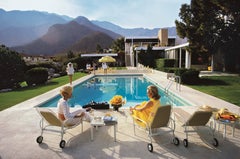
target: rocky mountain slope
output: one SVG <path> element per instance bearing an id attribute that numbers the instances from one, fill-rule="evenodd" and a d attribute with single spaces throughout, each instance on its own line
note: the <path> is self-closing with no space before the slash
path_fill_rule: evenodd
<path id="1" fill-rule="evenodd" d="M 115 40 L 108 35 L 104 33 L 98 32 L 86 26 L 78 24 L 76 21 L 72 21 L 66 24 L 56 24 L 50 27 L 48 31 L 45 35 L 38 39 L 26 45 L 11 48 L 19 52 L 22 52 L 26 54 L 37 55 L 44 55 L 48 56 L 63 53 L 66 51 L 73 50 L 76 52 L 89 52 L 94 50 L 92 49 L 96 49 L 96 45 L 93 44 L 98 44 L 101 46 L 109 47 L 110 45 L 107 46 L 106 44 L 110 44 Z"/>
<path id="2" fill-rule="evenodd" d="M 71 50 L 75 52 L 92 52 L 96 50 L 96 45 L 99 45 L 103 48 L 109 48 L 113 40 L 122 36 L 127 37 L 143 36 L 148 37 L 157 36 L 158 32 L 160 28 L 149 29 L 145 28 L 131 28 L 133 29 L 124 28 L 106 21 L 99 21 L 95 20 L 91 21 L 86 18 L 87 17 L 80 16 L 74 19 L 70 17 L 62 15 L 53 14 L 45 12 L 33 11 L 6 11 L 0 8 L 0 43 L 9 47 L 19 52 L 27 54 L 36 55 L 53 55 Z M 168 36 L 176 36 L 176 27 L 168 27 Z"/>

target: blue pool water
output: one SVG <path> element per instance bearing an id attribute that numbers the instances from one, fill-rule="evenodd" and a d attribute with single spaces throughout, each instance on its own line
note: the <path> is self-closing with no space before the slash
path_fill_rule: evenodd
<path id="1" fill-rule="evenodd" d="M 96 76 L 75 86 L 73 92 L 73 97 L 69 101 L 70 106 L 73 107 L 82 106 L 92 101 L 99 102 L 109 102 L 112 97 L 116 95 L 120 95 L 126 99 L 126 103 L 124 107 L 134 106 L 135 105 L 148 100 L 147 93 L 146 95 L 146 90 L 148 86 L 154 84 L 142 76 L 125 76 L 121 75 L 115 76 L 107 75 L 109 76 Z M 165 95 L 164 90 L 159 87 L 159 92 L 161 96 L 161 105 L 170 104 L 175 106 L 179 106 L 190 105 L 190 104 L 183 100 L 178 98 L 172 94 L 173 95 Z M 58 100 L 62 97 L 59 95 L 54 98 L 49 100 L 45 103 L 44 103 L 39 107 L 56 107 Z"/>

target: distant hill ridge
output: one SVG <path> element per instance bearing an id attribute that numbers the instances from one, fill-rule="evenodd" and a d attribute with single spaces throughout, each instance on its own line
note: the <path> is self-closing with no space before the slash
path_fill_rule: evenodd
<path id="1" fill-rule="evenodd" d="M 97 25 L 103 28 L 110 30 L 119 34 L 125 37 L 138 36 L 156 36 L 158 35 L 158 31 L 162 28 L 146 29 L 148 28 L 135 28 L 131 29 L 123 28 L 119 26 L 109 22 L 104 21 L 100 21 L 94 20 L 92 22 L 96 25 Z M 171 36 L 176 36 L 176 27 L 166 27 L 168 30 L 168 35 Z"/>
<path id="2" fill-rule="evenodd" d="M 108 30 L 104 28 L 97 25 L 96 25 L 90 21 L 85 17 L 81 16 L 78 17 L 73 20 L 77 22 L 80 24 L 90 28 L 90 29 L 101 32 L 105 33 L 115 39 L 121 36 L 122 35 L 115 33 L 117 32 L 113 32 L 110 30 Z"/>
<path id="3" fill-rule="evenodd" d="M 96 47 L 95 45 L 98 44 L 104 47 L 109 47 L 113 40 L 121 36 L 127 37 L 132 36 L 156 36 L 160 28 L 148 29 L 141 28 L 127 29 L 121 27 L 116 25 L 109 22 L 93 21 L 89 21 L 86 17 L 80 16 L 74 19 L 70 17 L 62 15 L 53 14 L 45 12 L 33 11 L 6 11 L 0 8 L 0 43 L 12 48 L 20 52 L 36 55 L 40 54 L 45 55 L 52 55 L 56 54 L 61 53 L 67 50 L 73 50 L 76 52 L 84 52 L 95 51 Z M 175 27 L 169 28 L 169 36 L 176 36 L 176 31 Z M 92 47 L 88 45 L 93 44 Z"/>
<path id="4" fill-rule="evenodd" d="M 66 52 L 66 51 L 73 50 L 76 52 L 88 52 L 93 51 L 93 48 L 96 49 L 96 46 L 92 45 L 98 43 L 101 47 L 102 45 L 106 46 L 106 42 L 103 42 L 108 40 L 108 44 L 110 44 L 114 41 L 114 39 L 104 33 L 100 35 L 104 36 L 104 41 L 102 41 L 98 40 L 101 38 L 97 37 L 93 37 L 91 36 L 96 35 L 96 31 L 91 29 L 91 28 L 79 24 L 75 21 L 70 21 L 69 23 L 65 24 L 56 24 L 50 27 L 48 31 L 45 35 L 38 39 L 26 45 L 11 48 L 13 49 L 20 52 L 24 52 L 25 54 L 38 55 L 40 55 L 39 54 L 48 56 L 49 55 L 53 55 Z M 88 36 L 93 41 L 89 41 L 85 47 L 82 43 L 83 43 L 82 39 L 86 39 Z M 79 50 L 75 49 L 78 48 Z M 78 47 L 75 46 L 78 45 Z"/>
<path id="5" fill-rule="evenodd" d="M 62 17 L 56 14 L 50 14 L 45 12 L 31 11 L 8 11 L 8 12 L 1 9 L 0 10 L 0 43 L 2 43 L 10 47 L 13 46 L 22 45 L 30 42 L 40 37 L 46 33 L 49 27 L 55 24 L 63 24 L 69 21 L 67 19 L 66 21 L 66 16 Z"/>

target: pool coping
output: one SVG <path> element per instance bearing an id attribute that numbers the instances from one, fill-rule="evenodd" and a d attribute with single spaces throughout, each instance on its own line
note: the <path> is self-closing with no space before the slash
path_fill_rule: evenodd
<path id="1" fill-rule="evenodd" d="M 192 105 L 193 107 L 197 107 L 201 106 L 206 105 L 216 108 L 220 109 L 222 108 L 226 108 L 230 111 L 235 112 L 239 112 L 240 114 L 240 107 L 234 104 L 228 102 L 221 99 L 205 93 L 199 91 L 184 85 L 181 85 L 181 89 L 180 91 L 173 87 L 170 87 L 169 91 L 181 98 L 184 98 L 184 100 L 189 101 Z M 162 72 L 158 71 L 154 71 L 154 73 L 152 74 L 148 74 L 146 75 L 158 84 L 164 86 L 166 86 L 168 82 L 167 77 L 167 73 Z M 159 78 L 159 77 L 163 77 L 164 78 Z"/>
<path id="2" fill-rule="evenodd" d="M 160 85 L 151 79 L 147 77 L 147 75 L 143 73 L 142 74 L 136 73 L 132 74 L 111 74 L 107 76 L 112 77 L 110 76 L 119 77 L 125 77 L 129 76 L 142 77 L 144 78 L 153 84 L 154 84 L 162 90 L 164 94 L 166 93 L 163 86 L 161 85 Z M 45 100 L 39 102 L 35 107 L 40 106 L 41 106 L 54 98 L 59 96 L 59 90 L 61 87 L 57 89 L 55 89 L 52 91 L 50 91 L 48 92 L 39 98 L 44 99 L 45 96 L 45 99 Z M 189 101 L 186 99 L 182 99 L 181 97 L 174 93 L 170 91 L 168 91 L 167 94 L 167 96 L 171 96 L 168 98 L 175 100 L 175 99 L 179 102 L 186 105 L 173 105 L 176 106 L 193 106 L 193 103 Z M 94 77 L 99 77 L 97 76 L 104 77 L 105 75 L 98 74 L 96 75 L 90 75 L 83 79 L 81 78 L 75 81 L 72 86 L 74 87 L 80 84 L 85 82 Z M 50 108 L 54 108 L 57 106 L 42 106 L 45 107 Z M 123 107 L 124 108 L 128 108 L 134 105 L 129 105 L 131 106 Z M 49 99 L 46 100 L 46 98 L 47 98 Z M 65 84 L 68 85 L 70 84 Z M 76 105 L 79 106 L 81 105 Z M 171 101 L 170 102 L 171 104 Z"/>
<path id="3" fill-rule="evenodd" d="M 217 108 L 226 108 L 234 112 L 238 112 L 240 108 L 238 106 L 218 98 L 193 89 L 184 85 L 181 85 L 181 91 L 174 89 L 174 87 L 170 87 L 169 92 L 181 99 L 182 97 L 187 103 L 191 104 L 189 106 L 197 107 L 201 106 L 206 105 Z M 50 99 L 58 95 L 60 90 L 61 86 L 45 93 L 30 99 L 18 104 L 13 106 L 13 108 L 23 108 L 36 107 L 40 105 L 45 102 L 46 102 L 46 99 Z M 121 73 L 121 75 L 142 75 L 146 78 L 163 88 L 168 84 L 167 73 L 159 71 L 155 71 L 151 73 L 138 73 L 140 72 L 132 73 Z M 90 74 L 73 81 L 72 86 L 75 86 L 82 82 L 83 82 L 95 76 L 96 75 Z M 109 73 L 109 75 L 116 75 L 116 73 Z M 95 74 L 98 75 L 105 75 L 103 74 Z M 70 84 L 65 84 L 68 85 Z"/>
<path id="4" fill-rule="evenodd" d="M 147 158 L 151 159 L 164 158 L 180 158 L 184 159 L 193 157 L 197 159 L 206 158 L 217 158 L 221 159 L 228 158 L 236 158 L 240 155 L 239 148 L 240 146 L 239 129 L 235 130 L 236 137 L 232 137 L 229 133 L 231 129 L 228 129 L 228 135 L 226 140 L 220 140 L 220 146 L 216 148 L 211 147 L 203 141 L 199 142 L 200 137 L 196 136 L 191 138 L 190 144 L 189 148 L 185 148 L 182 143 L 177 147 L 172 144 L 163 144 L 161 143 L 167 139 L 163 138 L 154 142 L 154 153 L 149 153 L 146 146 L 148 140 L 145 133 L 143 137 L 141 130 L 137 131 L 137 135 L 133 135 L 132 124 L 132 120 L 127 109 L 120 110 L 120 112 L 111 112 L 115 115 L 119 117 L 119 124 L 117 130 L 117 142 L 113 142 L 112 130 L 111 128 L 103 129 L 104 128 L 99 129 L 94 138 L 94 141 L 90 141 L 90 127 L 88 124 L 84 124 L 84 131 L 79 133 L 80 129 L 77 128 L 66 134 L 68 144 L 63 150 L 58 147 L 60 137 L 55 134 L 49 133 L 45 134 L 43 144 L 38 145 L 35 140 L 40 134 L 39 123 L 40 117 L 34 109 L 35 106 L 46 99 L 59 93 L 60 87 L 53 90 L 4 110 L 0 112 L 0 124 L 2 128 L 0 135 L 0 158 L 61 158 L 87 158 L 91 159 L 100 158 Z M 183 86 L 181 92 L 171 88 L 174 93 L 174 91 L 181 97 L 191 97 L 195 106 L 182 108 L 188 112 L 194 111 L 197 106 L 203 103 L 208 102 L 213 106 L 226 103 L 221 100 L 213 98 L 208 95 L 203 95 L 202 93 Z M 155 72 L 144 75 L 151 78 L 156 82 L 162 84 L 163 86 L 167 83 L 166 76 Z M 181 127 L 180 124 L 175 133 L 181 141 L 186 135 L 180 131 L 179 131 Z M 94 75 L 88 75 L 73 82 L 73 85 L 92 77 Z M 214 100 L 212 104 L 210 100 Z M 205 100 L 198 100 L 202 98 Z"/>

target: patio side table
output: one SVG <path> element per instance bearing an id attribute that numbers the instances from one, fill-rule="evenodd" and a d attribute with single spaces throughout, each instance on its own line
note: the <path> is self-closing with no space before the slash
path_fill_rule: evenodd
<path id="1" fill-rule="evenodd" d="M 91 141 L 93 141 L 93 130 L 95 126 L 97 131 L 98 127 L 103 126 L 113 126 L 114 128 L 114 140 L 116 143 L 116 133 L 117 125 L 118 121 L 117 123 L 117 119 L 116 117 L 112 117 L 112 120 L 111 121 L 107 121 L 107 122 L 103 120 L 103 116 L 99 117 L 94 117 L 92 121 L 91 122 Z"/>

